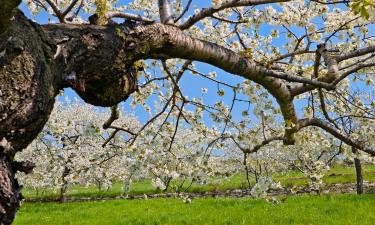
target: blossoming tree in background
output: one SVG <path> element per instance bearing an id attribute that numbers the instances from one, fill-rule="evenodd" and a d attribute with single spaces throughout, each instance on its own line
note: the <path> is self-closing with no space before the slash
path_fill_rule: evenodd
<path id="1" fill-rule="evenodd" d="M 60 199 L 62 202 L 66 201 L 66 195 L 68 190 L 68 186 L 72 184 L 78 184 L 86 186 L 93 184 L 98 185 L 99 189 L 103 187 L 110 187 L 113 181 L 129 179 L 132 175 L 132 170 L 131 157 L 124 159 L 125 150 L 120 147 L 116 146 L 116 142 L 121 142 L 120 134 L 117 140 L 112 140 L 107 148 L 100 147 L 100 143 L 103 142 L 108 135 L 101 126 L 105 121 L 107 113 L 101 112 L 92 106 L 75 101 L 72 102 L 68 101 L 57 103 L 49 121 L 37 138 L 26 150 L 16 156 L 18 160 L 31 159 L 36 166 L 31 175 L 20 174 L 21 183 L 27 187 L 31 187 L 37 190 L 45 188 L 58 188 L 60 191 Z M 136 117 L 128 116 L 118 120 L 116 123 L 133 129 L 140 125 Z M 119 151 L 122 153 L 117 157 L 106 161 L 106 157 Z"/>

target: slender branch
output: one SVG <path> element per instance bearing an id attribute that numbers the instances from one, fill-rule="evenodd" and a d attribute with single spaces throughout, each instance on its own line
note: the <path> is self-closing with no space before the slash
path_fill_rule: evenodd
<path id="1" fill-rule="evenodd" d="M 119 117 L 119 113 L 117 105 L 116 106 L 112 106 L 111 109 L 111 115 L 109 119 L 103 124 L 103 128 L 106 129 L 108 129 L 114 121 L 118 119 Z"/>
<path id="2" fill-rule="evenodd" d="M 233 24 L 237 24 L 246 23 L 245 21 L 239 21 L 241 20 L 237 21 L 231 20 L 225 18 L 214 16 L 216 15 L 211 15 L 213 16 L 209 16 L 217 20 L 224 22 Z"/>
<path id="3" fill-rule="evenodd" d="M 181 116 L 183 113 L 184 106 L 185 102 L 182 102 L 182 104 L 178 114 L 175 126 L 174 132 L 172 137 L 170 143 L 168 150 L 170 153 L 177 133 L 179 125 L 179 123 Z"/>
<path id="4" fill-rule="evenodd" d="M 205 18 L 210 17 L 215 13 L 229 8 L 247 6 L 253 6 L 272 3 L 283 2 L 287 2 L 291 0 L 232 0 L 228 2 L 223 4 L 219 7 L 214 7 L 202 9 L 201 11 L 191 17 L 185 22 L 179 26 L 182 30 L 187 29 L 188 29 L 196 23 L 201 20 Z"/>
<path id="5" fill-rule="evenodd" d="M 254 153 L 261 149 L 262 147 L 271 143 L 271 142 L 278 141 L 283 141 L 284 139 L 285 138 L 281 135 L 279 136 L 277 136 L 269 138 L 264 140 L 259 144 L 255 145 L 254 147 L 245 151 L 245 153 Z"/>
<path id="6" fill-rule="evenodd" d="M 277 136 L 271 137 L 264 140 L 259 144 L 256 145 L 251 148 L 247 148 L 243 147 L 237 142 L 233 136 L 227 137 L 229 138 L 233 141 L 240 150 L 244 153 L 251 154 L 249 153 L 254 153 L 258 151 L 263 147 L 275 141 L 283 141 L 284 139 L 285 138 L 281 135 L 279 135 Z"/>
<path id="7" fill-rule="evenodd" d="M 143 17 L 139 15 L 127 13 L 119 12 L 108 12 L 106 13 L 106 17 L 107 19 L 116 18 L 122 18 L 137 21 L 150 22 L 150 23 L 154 21 L 145 17 Z"/>
<path id="8" fill-rule="evenodd" d="M 61 15 L 64 19 L 68 13 L 73 9 L 79 0 L 73 0 L 71 3 L 65 10 Z"/>
<path id="9" fill-rule="evenodd" d="M 336 85 L 344 79 L 350 75 L 357 72 L 362 69 L 369 67 L 375 67 L 375 63 L 369 63 L 367 64 L 360 64 L 352 69 L 346 72 L 345 72 L 339 77 L 334 81 L 330 84 L 332 85 Z"/>
<path id="10" fill-rule="evenodd" d="M 192 0 L 188 0 L 190 1 L 188 2 L 186 7 L 185 7 L 183 11 L 174 21 L 176 23 L 187 13 L 189 9 L 192 2 Z"/>
<path id="11" fill-rule="evenodd" d="M 349 0 L 335 1 L 326 2 L 318 0 L 312 0 L 310 1 L 315 2 L 317 3 L 326 5 L 337 4 L 347 4 L 351 2 Z"/>
<path id="12" fill-rule="evenodd" d="M 361 16 L 357 16 L 359 17 L 356 17 L 350 20 L 345 22 L 333 32 L 332 33 L 332 34 L 328 36 L 325 40 L 325 43 L 327 43 L 334 35 L 345 27 L 352 22 L 360 18 L 361 18 Z"/>
<path id="13" fill-rule="evenodd" d="M 320 89 L 318 89 L 318 91 L 320 102 L 321 107 L 324 117 L 338 129 L 339 129 L 338 125 L 337 124 L 329 115 L 326 109 L 326 107 L 324 95 L 322 90 Z"/>
<path id="14" fill-rule="evenodd" d="M 273 63 L 279 61 L 286 58 L 293 57 L 297 55 L 299 55 L 309 53 L 316 53 L 313 51 L 311 51 L 307 49 L 300 49 L 302 50 L 298 50 L 288 53 L 284 54 L 273 60 L 270 62 Z"/>

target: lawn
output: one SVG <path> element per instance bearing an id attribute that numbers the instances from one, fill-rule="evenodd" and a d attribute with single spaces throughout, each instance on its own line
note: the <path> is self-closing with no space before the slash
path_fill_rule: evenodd
<path id="1" fill-rule="evenodd" d="M 217 225 L 224 224 L 268 225 L 273 224 L 333 225 L 342 224 L 348 225 L 352 224 L 359 225 L 374 224 L 375 218 L 374 204 L 375 200 L 375 195 L 365 195 L 359 196 L 345 194 L 347 195 L 299 196 L 288 197 L 275 206 L 263 200 L 257 200 L 246 198 L 239 199 L 219 198 L 193 199 L 192 204 L 184 204 L 181 199 L 122 200 L 117 200 L 93 202 L 81 202 L 60 204 L 56 203 L 24 203 L 17 215 L 14 225 L 49 225 L 88 224 L 93 225 L 98 224 L 102 225 L 123 224 L 150 224 L 154 225 L 161 224 L 179 225 L 186 224 L 213 224 Z"/>
<path id="2" fill-rule="evenodd" d="M 187 190 L 191 192 L 221 191 L 231 189 L 240 189 L 247 188 L 247 182 L 244 173 L 238 173 L 227 179 L 214 180 L 207 184 L 194 184 Z M 68 196 L 77 198 L 84 197 L 111 197 L 123 195 L 122 187 L 122 183 L 115 183 L 110 190 L 99 192 L 96 186 L 85 187 L 76 185 L 71 185 L 68 190 Z M 355 183 L 355 175 L 353 167 L 336 166 L 329 171 L 323 179 L 325 183 Z M 275 174 L 273 178 L 277 181 L 280 181 L 283 186 L 304 185 L 308 184 L 308 179 L 304 177 L 302 173 L 298 172 L 287 172 L 289 173 Z M 151 185 L 150 179 L 133 183 L 128 194 L 133 195 L 150 194 L 159 192 Z M 47 189 L 37 194 L 36 191 L 26 188 L 23 191 L 23 195 L 27 198 L 59 198 L 58 190 Z M 365 165 L 363 173 L 365 181 L 375 182 L 375 165 Z M 254 179 L 250 182 L 254 183 Z M 168 191 L 173 192 L 173 189 Z"/>

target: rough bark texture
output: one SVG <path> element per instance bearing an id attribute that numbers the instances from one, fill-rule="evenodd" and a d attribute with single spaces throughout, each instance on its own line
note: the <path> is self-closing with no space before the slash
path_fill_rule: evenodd
<path id="1" fill-rule="evenodd" d="M 54 57 L 61 63 L 60 69 L 64 87 L 71 87 L 88 103 L 99 106 L 112 106 L 128 98 L 129 94 L 135 91 L 137 87 L 137 81 L 136 72 L 132 65 L 136 59 L 130 51 L 135 47 L 133 42 L 124 38 L 120 34 L 125 35 L 119 27 L 111 26 L 96 26 L 92 25 L 84 26 L 63 24 L 65 25 L 48 25 L 43 27 L 50 39 L 55 41 L 58 47 Z"/>
<path id="2" fill-rule="evenodd" d="M 54 48 L 48 41 L 43 32 L 38 26 L 25 18 L 21 13 L 17 13 L 11 24 L 9 29 L 4 33 L 0 39 L 0 152 L 0 224 L 10 224 L 12 221 L 22 198 L 20 191 L 21 189 L 14 177 L 17 170 L 21 170 L 20 163 L 13 162 L 15 153 L 26 147 L 37 135 L 43 127 L 48 118 L 53 106 L 59 80 L 57 76 L 53 76 L 54 61 L 52 59 Z"/>
<path id="3" fill-rule="evenodd" d="M 15 8 L 21 3 L 21 0 L 0 0 L 0 36 L 6 31 L 9 26 L 11 22 L 11 18 L 13 17 Z"/>

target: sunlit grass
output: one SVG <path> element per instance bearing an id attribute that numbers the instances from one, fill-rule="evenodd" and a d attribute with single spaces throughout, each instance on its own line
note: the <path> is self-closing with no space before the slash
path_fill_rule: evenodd
<path id="1" fill-rule="evenodd" d="M 285 199 L 279 204 L 274 205 L 262 200 L 221 198 L 193 199 L 192 204 L 185 204 L 179 199 L 126 200 L 116 200 L 96 202 L 81 202 L 60 204 L 56 203 L 25 203 L 18 213 L 14 224 L 19 225 L 23 224 L 28 225 L 38 224 L 49 225 L 88 224 L 92 225 L 99 224 L 168 224 L 172 225 L 189 224 L 229 224 L 266 225 L 275 224 L 336 225 L 340 224 L 351 225 L 359 225 L 374 224 L 375 218 L 374 204 L 375 200 L 375 195 L 365 195 L 361 196 L 351 195 L 326 195 L 322 196 L 296 196 Z"/>

